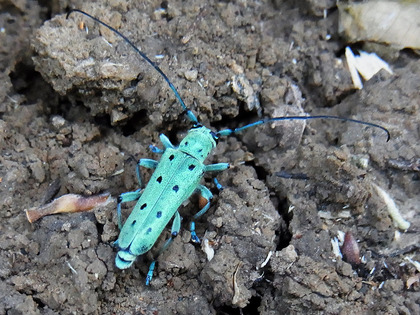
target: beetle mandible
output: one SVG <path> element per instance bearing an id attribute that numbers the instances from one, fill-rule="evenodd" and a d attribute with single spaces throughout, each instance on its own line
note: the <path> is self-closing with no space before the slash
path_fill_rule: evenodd
<path id="1" fill-rule="evenodd" d="M 194 243 L 201 242 L 195 231 L 195 220 L 201 216 L 208 210 L 213 196 L 209 189 L 199 183 L 206 172 L 215 172 L 229 169 L 229 163 L 222 163 L 207 165 L 203 163 L 215 147 L 219 137 L 232 135 L 254 126 L 276 121 L 293 120 L 332 119 L 356 123 L 381 129 L 387 133 L 387 142 L 390 138 L 390 132 L 385 128 L 376 124 L 348 118 L 328 115 L 306 116 L 289 116 L 268 118 L 234 129 L 227 129 L 215 132 L 199 123 L 195 115 L 184 103 L 177 90 L 160 68 L 142 52 L 125 36 L 117 30 L 93 16 L 81 10 L 73 9 L 67 14 L 66 19 L 72 12 L 78 12 L 90 18 L 104 26 L 119 36 L 126 42 L 163 77 L 175 95 L 189 120 L 193 123 L 193 127 L 176 148 L 164 134 L 159 136 L 165 150 L 163 150 L 151 145 L 152 152 L 162 154 L 160 161 L 148 159 L 140 159 L 136 168 L 137 178 L 141 188 L 135 191 L 123 193 L 119 196 L 117 210 L 120 233 L 118 238 L 113 244 L 119 248 L 115 261 L 117 267 L 121 269 L 129 268 L 137 257 L 148 252 L 152 247 L 168 223 L 173 218 L 171 235 L 160 249 L 150 265 L 146 278 L 146 286 L 151 282 L 157 257 L 167 249 L 179 232 L 181 225 L 181 218 L 177 208 L 194 193 L 200 193 L 206 200 L 206 205 L 195 214 L 190 224 L 191 238 Z M 121 204 L 130 201 L 138 201 L 123 226 L 121 220 Z M 140 172 L 140 166 L 155 170 L 144 190 Z M 215 180 L 217 188 L 222 186 Z"/>

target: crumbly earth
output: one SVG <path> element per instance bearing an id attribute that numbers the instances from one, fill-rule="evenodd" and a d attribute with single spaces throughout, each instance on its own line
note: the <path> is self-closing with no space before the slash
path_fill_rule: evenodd
<path id="1" fill-rule="evenodd" d="M 11 0 L 1 2 L 0 107 L 0 248 L 0 314 L 293 314 L 312 313 L 335 314 L 420 314 L 419 271 L 406 258 L 420 261 L 419 243 L 420 67 L 416 53 L 402 50 L 391 63 L 395 75 L 380 73 L 355 92 L 343 58 L 344 44 L 337 33 L 335 1 L 302 1 L 299 7 L 292 1 L 95 1 L 65 0 L 46 2 Z M 222 139 L 206 163 L 230 162 L 232 167 L 216 176 L 225 189 L 219 192 L 207 174 L 204 183 L 215 193 L 209 210 L 197 223 L 197 232 L 215 251 L 211 262 L 201 248 L 190 243 L 189 220 L 199 207 L 194 196 L 180 211 L 183 218 L 181 234 L 159 258 L 151 286 L 145 287 L 145 276 L 154 251 L 137 259 L 133 267 L 123 271 L 115 268 L 113 243 L 117 238 L 116 200 L 92 212 L 48 216 L 30 225 L 23 210 L 47 203 L 58 190 L 57 196 L 69 193 L 90 195 L 108 191 L 116 198 L 120 193 L 139 189 L 134 170 L 138 158 L 160 158 L 147 148 L 151 143 L 160 146 L 159 134 L 164 133 L 177 144 L 191 126 L 164 80 L 116 35 L 81 14 L 73 13 L 67 21 L 64 14 L 71 8 L 80 8 L 108 23 L 128 37 L 164 71 L 201 123 L 216 130 L 238 127 L 264 117 L 312 114 L 339 115 L 381 124 L 390 130 L 390 142 L 381 130 L 350 123 L 315 121 L 305 124 L 296 120 L 251 128 L 240 135 Z M 350 232 L 357 239 L 362 263 L 353 265 L 334 255 L 330 241 L 341 232 Z M 411 226 L 405 233 L 394 226 L 384 201 L 373 187 L 374 183 L 389 193 Z M 170 226 L 155 246 L 159 249 L 169 234 Z M 127 217 L 132 203 L 122 209 Z M 146 170 L 142 173 L 147 179 L 151 173 Z"/>

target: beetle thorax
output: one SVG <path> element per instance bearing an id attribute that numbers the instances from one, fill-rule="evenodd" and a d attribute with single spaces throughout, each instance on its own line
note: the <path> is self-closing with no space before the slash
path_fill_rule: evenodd
<path id="1" fill-rule="evenodd" d="M 202 126 L 191 129 L 186 136 L 181 142 L 178 148 L 183 152 L 188 154 L 203 162 L 213 149 L 216 145 L 213 135 L 212 131 L 204 126 Z"/>

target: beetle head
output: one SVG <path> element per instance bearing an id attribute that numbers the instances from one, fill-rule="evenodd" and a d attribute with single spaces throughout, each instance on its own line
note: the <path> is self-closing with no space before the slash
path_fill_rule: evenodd
<path id="1" fill-rule="evenodd" d="M 203 162 L 210 153 L 216 146 L 216 138 L 213 136 L 216 134 L 209 129 L 203 126 L 199 125 L 191 129 L 186 136 L 181 142 L 179 146 L 180 150 L 194 157 Z"/>

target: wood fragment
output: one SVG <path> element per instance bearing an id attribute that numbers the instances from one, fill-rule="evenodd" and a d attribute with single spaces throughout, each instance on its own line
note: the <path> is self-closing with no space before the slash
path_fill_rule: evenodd
<path id="1" fill-rule="evenodd" d="M 61 213 L 66 213 L 83 212 L 91 210 L 96 207 L 104 205 L 110 201 L 110 193 L 103 193 L 103 194 L 85 197 L 80 195 L 70 194 L 64 195 L 54 200 L 50 203 L 39 207 L 29 208 L 31 209 L 25 209 L 28 221 L 32 223 L 43 217 L 47 215 Z"/>

